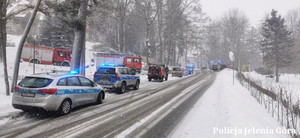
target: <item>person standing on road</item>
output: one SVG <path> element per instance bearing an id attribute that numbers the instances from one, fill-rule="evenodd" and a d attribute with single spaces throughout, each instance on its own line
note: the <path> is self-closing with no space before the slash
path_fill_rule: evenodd
<path id="1" fill-rule="evenodd" d="M 165 69 L 167 75 L 168 77 L 169 69 L 167 65 Z"/>

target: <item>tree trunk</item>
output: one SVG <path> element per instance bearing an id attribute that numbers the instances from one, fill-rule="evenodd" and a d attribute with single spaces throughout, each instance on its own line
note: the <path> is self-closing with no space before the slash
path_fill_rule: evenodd
<path id="1" fill-rule="evenodd" d="M 85 50 L 86 52 L 85 47 L 85 43 L 82 45 L 84 45 L 81 52 L 80 66 L 81 67 L 80 72 L 81 75 L 85 76 L 85 65 L 86 67 L 85 62 Z"/>
<path id="2" fill-rule="evenodd" d="M 125 22 L 123 18 L 122 17 L 120 24 L 120 30 L 119 31 L 120 35 L 119 33 L 120 40 L 119 38 L 120 46 L 119 52 L 121 53 L 125 53 L 125 23 L 123 22 Z"/>
<path id="3" fill-rule="evenodd" d="M 150 38 L 150 24 L 148 20 L 147 20 L 147 16 L 146 19 L 146 23 L 147 21 L 146 27 L 146 43 L 147 55 L 146 59 L 147 57 L 147 65 L 149 65 L 149 60 L 151 52 L 151 46 L 149 36 Z"/>
<path id="4" fill-rule="evenodd" d="M 21 55 L 24 44 L 26 39 L 28 35 L 35 18 L 37 13 L 42 0 L 38 0 L 36 4 L 33 12 L 29 20 L 27 25 L 26 26 L 25 30 L 18 46 L 17 53 L 15 59 L 14 71 L 12 83 L 11 91 L 13 91 L 13 89 L 17 84 L 20 62 Z"/>
<path id="5" fill-rule="evenodd" d="M 185 49 L 185 66 L 187 63 L 187 58 L 188 50 L 187 41 L 187 37 L 184 37 L 184 41 Z"/>
<path id="6" fill-rule="evenodd" d="M 1 45 L 0 47 L 2 47 L 1 54 L 3 62 L 4 78 L 6 89 L 6 95 L 8 96 L 10 95 L 9 88 L 9 83 L 8 76 L 7 65 L 6 48 L 7 37 L 6 28 L 6 20 L 2 20 L 6 17 L 6 10 L 7 12 L 6 5 L 6 0 L 5 0 L 1 2 L 0 3 L 1 12 L 0 10 L 1 14 L 0 12 L 0 19 L 3 19 L 1 20 L 0 21 L 0 43 L 1 41 L 0 45 Z"/>
<path id="7" fill-rule="evenodd" d="M 118 14 L 119 18 L 119 39 L 120 47 L 119 52 L 121 53 L 125 53 L 125 29 L 126 13 L 128 1 L 120 0 L 122 1 L 118 1 L 119 7 L 118 6 L 119 10 L 119 14 L 118 12 L 119 16 Z"/>
<path id="8" fill-rule="evenodd" d="M 279 82 L 279 68 L 278 68 L 278 65 L 275 66 L 275 76 L 276 76 L 276 82 Z M 277 64 L 277 63 L 276 63 Z"/>
<path id="9" fill-rule="evenodd" d="M 85 68 L 85 65 L 81 65 L 81 60 L 84 59 L 82 53 L 85 48 L 85 40 L 86 22 L 87 12 L 88 0 L 79 0 L 81 1 L 78 16 L 78 20 L 79 18 L 80 22 L 74 29 L 75 37 L 73 47 L 71 63 L 71 67 L 70 70 L 73 71 L 77 71 L 78 73 L 82 73 L 83 68 Z M 84 75 L 83 73 L 82 75 Z"/>
<path id="10" fill-rule="evenodd" d="M 163 51 L 162 36 L 162 31 L 163 21 L 163 17 L 162 6 L 163 4 L 161 0 L 157 0 L 156 2 L 158 13 L 158 34 L 159 40 L 158 38 L 159 42 L 159 56 L 158 61 L 162 63 L 163 61 Z"/>

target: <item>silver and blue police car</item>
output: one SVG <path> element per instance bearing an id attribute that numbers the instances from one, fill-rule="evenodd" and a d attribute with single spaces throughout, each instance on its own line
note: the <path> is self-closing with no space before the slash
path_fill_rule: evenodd
<path id="1" fill-rule="evenodd" d="M 94 82 L 95 82 L 99 84 L 104 88 L 111 89 L 117 89 L 119 93 L 124 93 L 125 91 L 128 87 L 132 87 L 136 90 L 139 89 L 140 79 L 140 77 L 132 70 L 130 68 L 118 65 L 116 65 L 116 66 L 112 64 L 106 65 L 102 64 L 97 70 L 94 75 Z"/>
<path id="2" fill-rule="evenodd" d="M 98 85 L 89 79 L 81 75 L 77 75 L 76 73 L 56 72 L 54 71 L 50 73 L 44 73 L 27 76 L 14 88 L 12 103 L 13 107 L 25 111 L 39 110 L 43 109 L 47 111 L 56 111 L 62 114 L 68 114 L 72 108 L 86 104 L 93 103 L 101 104 L 105 97 L 105 93 L 100 85 Z"/>

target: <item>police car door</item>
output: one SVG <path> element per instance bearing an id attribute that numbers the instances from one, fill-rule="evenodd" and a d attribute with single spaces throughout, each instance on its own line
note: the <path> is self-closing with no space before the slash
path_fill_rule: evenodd
<path id="1" fill-rule="evenodd" d="M 98 92 L 100 92 L 100 89 L 95 89 L 93 83 L 93 82 L 88 79 L 84 77 L 78 77 L 81 83 L 84 90 L 84 92 L 86 96 L 85 96 L 87 100 L 87 102 L 94 102 L 96 99 L 98 95 Z"/>
<path id="2" fill-rule="evenodd" d="M 83 87 L 80 82 L 77 76 L 72 76 L 74 77 L 68 77 L 67 80 L 67 84 L 69 87 L 70 94 L 74 95 L 74 97 L 73 102 L 72 100 L 74 106 L 78 106 L 84 104 L 84 103 L 86 99 L 85 94 L 84 96 L 84 91 Z"/>
<path id="3" fill-rule="evenodd" d="M 124 72 L 125 77 L 126 76 L 125 80 L 126 78 L 127 85 L 132 85 L 132 80 L 131 80 L 129 68 L 123 68 Z"/>
<path id="4" fill-rule="evenodd" d="M 128 76 L 130 77 L 130 84 L 133 85 L 135 84 L 135 77 L 133 73 L 134 73 L 133 70 L 127 68 L 128 72 Z"/>

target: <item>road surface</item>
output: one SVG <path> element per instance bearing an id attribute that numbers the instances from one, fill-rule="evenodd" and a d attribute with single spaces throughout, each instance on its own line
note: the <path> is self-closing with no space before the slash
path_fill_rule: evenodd
<path id="1" fill-rule="evenodd" d="M 0 125 L 0 137 L 79 137 L 162 137 L 166 137 L 168 134 L 182 118 L 190 108 L 201 96 L 213 82 L 215 78 L 215 73 L 210 71 L 203 71 L 194 75 L 177 80 L 170 81 L 166 81 L 162 83 L 158 82 L 139 89 L 140 90 L 132 90 L 122 94 L 117 94 L 113 92 L 107 92 L 107 96 L 103 103 L 99 105 L 89 105 L 79 108 L 74 109 L 70 114 L 63 116 L 58 116 L 54 113 L 39 113 L 41 114 L 26 113 L 22 112 L 13 114 L 10 116 L 0 117 L 0 119 L 6 118 L 10 119 L 4 124 Z"/>

